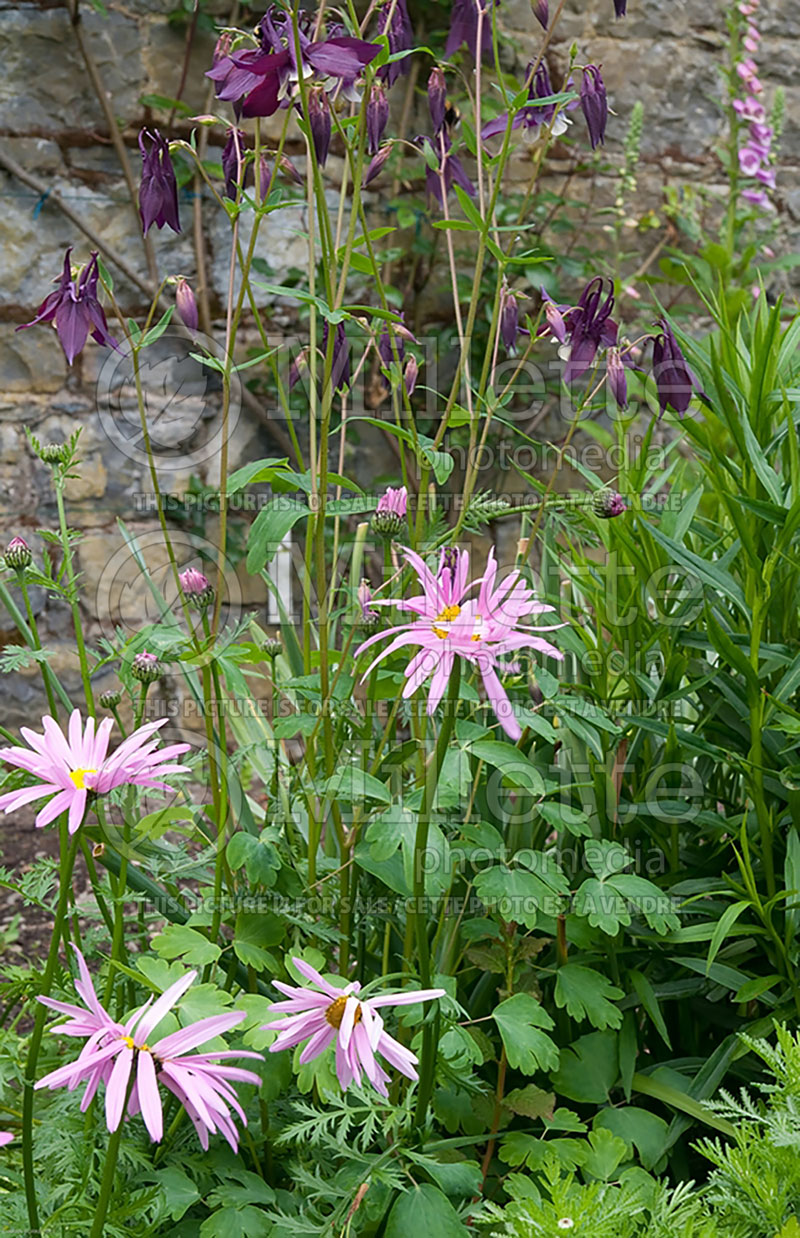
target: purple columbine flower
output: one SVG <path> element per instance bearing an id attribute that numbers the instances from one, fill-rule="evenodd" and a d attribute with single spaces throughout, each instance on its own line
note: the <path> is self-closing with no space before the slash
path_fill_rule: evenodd
<path id="1" fill-rule="evenodd" d="M 585 373 L 593 364 L 598 350 L 601 346 L 616 347 L 618 329 L 616 321 L 611 318 L 614 302 L 613 281 L 609 280 L 609 291 L 605 298 L 603 293 L 604 279 L 596 277 L 586 285 L 576 307 L 568 310 L 563 319 L 568 334 L 569 354 L 564 379 L 567 383 Z"/>
<path id="2" fill-rule="evenodd" d="M 105 315 L 97 297 L 98 275 L 98 252 L 92 252 L 89 262 L 76 278 L 72 280 L 70 258 L 72 247 L 66 250 L 63 270 L 58 288 L 47 296 L 38 309 L 35 318 L 27 323 L 18 325 L 17 331 L 45 322 L 53 322 L 69 365 L 82 350 L 90 333 L 95 342 L 117 349 L 117 342 L 109 332 Z"/>
<path id="3" fill-rule="evenodd" d="M 413 45 L 413 32 L 407 7 L 406 0 L 395 0 L 392 12 L 392 0 L 387 0 L 380 14 L 378 25 L 378 33 L 387 36 L 390 54 L 394 55 L 411 49 Z M 405 57 L 398 61 L 394 61 L 380 68 L 377 74 L 390 88 L 400 75 L 407 74 L 410 70 L 410 57 Z M 389 12 L 393 13 L 389 21 Z"/>
<path id="4" fill-rule="evenodd" d="M 627 0 L 614 0 L 615 15 L 618 19 L 622 17 L 626 16 L 626 12 Z"/>
<path id="5" fill-rule="evenodd" d="M 431 71 L 427 85 L 427 91 L 430 114 L 434 130 L 434 134 L 438 136 L 444 125 L 447 103 L 447 92 L 445 74 L 441 67 L 437 65 Z"/>
<path id="6" fill-rule="evenodd" d="M 233 102 L 236 113 L 248 117 L 272 116 L 285 101 L 290 101 L 300 73 L 313 73 L 345 83 L 354 81 L 380 51 L 380 45 L 347 36 L 339 36 L 312 42 L 307 32 L 310 28 L 310 15 L 302 15 L 298 30 L 301 64 L 297 64 L 295 40 L 291 17 L 271 6 L 258 25 L 259 49 L 237 51 L 221 58 L 206 75 L 217 83 L 217 98 Z"/>
<path id="7" fill-rule="evenodd" d="M 379 82 L 375 82 L 371 88 L 369 101 L 367 105 L 366 122 L 368 149 L 370 156 L 375 156 L 379 150 L 381 140 L 389 118 L 389 105 L 384 86 Z"/>
<path id="8" fill-rule="evenodd" d="M 672 330 L 665 318 L 660 318 L 658 322 L 660 334 L 653 337 L 653 376 L 657 387 L 659 402 L 659 419 L 668 407 L 682 417 L 688 409 L 695 389 L 701 393 L 700 384 L 687 362 Z"/>
<path id="9" fill-rule="evenodd" d="M 364 176 L 363 187 L 366 188 L 381 172 L 392 150 L 392 143 L 389 142 L 373 157 Z"/>
<path id="10" fill-rule="evenodd" d="M 421 146 L 426 145 L 438 160 L 438 170 L 426 164 L 426 187 L 429 199 L 435 199 L 442 208 L 444 204 L 442 178 L 444 181 L 444 190 L 448 196 L 453 185 L 457 184 L 472 197 L 476 197 L 476 189 L 468 177 L 459 158 L 451 152 L 451 138 L 444 128 L 435 142 L 425 135 L 417 140 Z"/>
<path id="11" fill-rule="evenodd" d="M 608 106 L 605 86 L 598 66 L 588 65 L 584 67 L 580 93 L 580 104 L 584 114 L 593 150 L 604 142 L 608 113 Z"/>
<path id="12" fill-rule="evenodd" d="M 140 132 L 138 140 L 143 162 L 139 197 L 140 215 L 145 236 L 154 222 L 159 230 L 166 224 L 177 234 L 181 231 L 178 213 L 177 184 L 174 169 L 170 158 L 168 142 L 162 137 L 157 129 L 152 131 L 144 129 Z"/>
<path id="13" fill-rule="evenodd" d="M 548 0 L 533 0 L 532 6 L 534 15 L 544 30 L 547 30 L 549 19 L 549 9 Z"/>
<path id="14" fill-rule="evenodd" d="M 608 350 L 607 361 L 607 380 L 619 410 L 624 411 L 628 407 L 627 394 L 627 382 L 625 366 L 617 348 L 613 347 Z"/>
<path id="15" fill-rule="evenodd" d="M 528 90 L 529 103 L 520 108 L 515 114 L 512 123 L 512 130 L 524 129 L 528 138 L 537 138 L 539 127 L 551 125 L 556 114 L 556 104 L 542 104 L 538 101 L 551 97 L 554 93 L 546 63 L 542 62 L 537 68 L 531 80 Z M 508 121 L 508 113 L 506 112 L 489 121 L 481 130 L 481 137 L 483 141 L 505 132 Z M 569 121 L 560 114 L 553 128 L 553 136 L 558 136 L 565 131 Z M 530 75 L 533 61 L 526 69 L 526 78 Z"/>
<path id="16" fill-rule="evenodd" d="M 350 389 L 351 382 L 350 349 L 343 322 L 338 322 L 334 329 L 333 357 L 331 372 L 331 384 L 334 391 L 341 394 Z M 326 357 L 329 333 L 329 325 L 326 319 L 323 325 L 322 353 Z"/>
<path id="17" fill-rule="evenodd" d="M 310 89 L 308 96 L 308 104 L 309 122 L 313 145 L 317 162 L 320 167 L 324 167 L 328 154 L 330 142 L 332 125 L 330 108 L 326 91 L 320 86 L 315 86 Z"/>
<path id="18" fill-rule="evenodd" d="M 472 55 L 473 59 L 477 60 L 478 18 L 480 0 L 455 0 L 452 11 L 450 27 L 444 54 L 447 59 L 465 43 Z M 481 30 L 481 53 L 484 58 L 491 58 L 492 50 L 492 20 L 490 3 L 495 3 L 499 0 L 487 0 Z"/>

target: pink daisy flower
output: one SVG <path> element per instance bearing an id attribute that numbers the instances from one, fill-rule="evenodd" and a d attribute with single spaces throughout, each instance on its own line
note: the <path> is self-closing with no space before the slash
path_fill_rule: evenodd
<path id="1" fill-rule="evenodd" d="M 561 660 L 563 653 L 535 633 L 566 626 L 560 623 L 539 629 L 519 626 L 523 619 L 554 609 L 537 601 L 517 569 L 511 572 L 496 586 L 497 564 L 491 550 L 484 577 L 469 584 L 469 554 L 456 549 L 442 551 L 436 576 L 415 551 L 404 549 L 404 556 L 417 573 L 424 593 L 399 604 L 419 616 L 414 621 L 382 631 L 364 641 L 355 652 L 355 658 L 383 637 L 394 634 L 394 639 L 366 670 L 365 679 L 376 664 L 404 645 L 420 645 L 420 649 L 406 667 L 403 697 L 409 697 L 430 677 L 427 713 L 432 714 L 441 701 L 457 656 L 477 667 L 496 716 L 506 733 L 515 741 L 523 733 L 498 675 L 500 656 L 527 647 Z M 466 594 L 479 584 L 478 598 L 466 599 Z M 375 606 L 395 603 L 375 601 Z"/>
<path id="2" fill-rule="evenodd" d="M 235 1152 L 238 1146 L 238 1132 L 231 1113 L 232 1108 L 246 1127 L 246 1119 L 230 1081 L 260 1084 L 260 1077 L 251 1071 L 219 1063 L 231 1057 L 263 1059 L 261 1054 L 250 1051 L 215 1050 L 201 1055 L 190 1052 L 240 1023 L 246 1017 L 243 1011 L 207 1017 L 149 1044 L 148 1040 L 168 1011 L 177 1003 L 198 976 L 194 969 L 170 986 L 154 1003 L 151 999 L 118 1024 L 99 1003 L 82 953 L 74 946 L 81 978 L 74 984 L 87 1009 L 48 998 L 37 999 L 50 1008 L 71 1017 L 53 1032 L 87 1039 L 77 1059 L 43 1077 L 34 1087 L 54 1089 L 65 1085 L 69 1091 L 86 1082 L 80 1108 L 85 1111 L 102 1081 L 105 1086 L 105 1112 L 108 1131 L 116 1131 L 125 1111 L 131 1117 L 140 1111 L 152 1141 L 160 1141 L 163 1135 L 163 1119 L 159 1083 L 173 1093 L 184 1106 L 195 1127 L 204 1150 L 209 1147 L 209 1132 L 220 1131 Z"/>
<path id="3" fill-rule="evenodd" d="M 113 719 L 105 718 L 95 730 L 95 718 L 89 717 L 82 729 L 80 711 L 75 709 L 70 718 L 66 737 L 52 716 L 42 717 L 44 735 L 23 727 L 20 732 L 30 748 L 14 747 L 0 749 L 0 759 L 33 774 L 39 783 L 0 795 L 0 811 L 7 813 L 45 797 L 51 797 L 36 817 L 35 826 L 42 827 L 53 821 L 61 812 L 69 811 L 68 826 L 70 834 L 76 831 L 84 818 L 89 794 L 104 794 L 121 785 L 136 785 L 153 789 L 170 790 L 170 785 L 160 780 L 159 775 L 189 772 L 186 766 L 164 763 L 189 750 L 189 744 L 174 744 L 156 751 L 159 740 L 157 731 L 167 723 L 167 718 L 147 723 L 136 730 L 108 757 L 107 753 Z"/>
<path id="4" fill-rule="evenodd" d="M 375 510 L 379 513 L 390 512 L 401 518 L 405 517 L 407 508 L 407 487 L 403 486 L 399 488 L 388 488 L 381 497 Z"/>
<path id="5" fill-rule="evenodd" d="M 275 980 L 272 984 L 290 1000 L 275 1003 L 272 1009 L 287 1016 L 264 1025 L 263 1030 L 274 1030 L 280 1033 L 268 1051 L 275 1052 L 294 1047 L 307 1040 L 298 1060 L 304 1064 L 319 1056 L 335 1041 L 336 1074 L 343 1091 L 354 1081 L 360 1086 L 363 1073 L 378 1093 L 386 1098 L 389 1077 L 377 1060 L 378 1054 L 409 1079 L 417 1080 L 416 1056 L 386 1032 L 378 1009 L 387 1006 L 410 1005 L 446 996 L 443 989 L 416 990 L 378 996 L 361 1000 L 356 996 L 361 988 L 357 981 L 337 988 L 302 959 L 293 958 L 294 967 L 309 981 L 309 988 L 296 988 Z"/>
<path id="6" fill-rule="evenodd" d="M 4 1146 L 11 1142 L 15 1137 L 12 1132 L 6 1132 L 0 1131 L 0 1147 Z"/>

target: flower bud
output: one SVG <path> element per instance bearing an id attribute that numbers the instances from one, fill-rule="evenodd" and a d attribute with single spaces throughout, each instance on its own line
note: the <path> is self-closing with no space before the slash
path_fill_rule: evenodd
<path id="1" fill-rule="evenodd" d="M 288 157 L 284 153 L 281 157 L 279 165 L 281 170 L 285 176 L 303 188 L 305 183 L 302 176 L 296 167 Z"/>
<path id="2" fill-rule="evenodd" d="M 519 319 L 518 304 L 515 296 L 504 284 L 501 295 L 500 321 L 499 326 L 501 338 L 507 353 L 513 355 L 519 329 Z"/>
<path id="3" fill-rule="evenodd" d="M 547 30 L 549 19 L 549 13 L 548 0 L 533 0 L 532 7 L 534 15 L 539 22 L 543 29 Z"/>
<path id="4" fill-rule="evenodd" d="M 427 90 L 430 113 L 435 135 L 439 133 L 443 127 L 446 109 L 446 98 L 447 92 L 445 75 L 441 67 L 437 65 L 432 70 L 428 79 Z"/>
<path id="5" fill-rule="evenodd" d="M 386 127 L 389 115 L 389 105 L 383 84 L 379 80 L 372 85 L 369 102 L 367 106 L 366 123 L 369 155 L 374 156 L 378 153 L 380 142 Z"/>
<path id="6" fill-rule="evenodd" d="M 66 463 L 69 457 L 69 448 L 67 444 L 47 444 L 40 447 L 38 453 L 40 459 L 47 464 L 54 465 Z"/>
<path id="7" fill-rule="evenodd" d="M 260 194 L 260 198 L 262 202 L 268 197 L 271 187 L 272 173 L 267 159 L 262 154 L 260 162 L 260 179 L 259 184 Z"/>
<path id="8" fill-rule="evenodd" d="M 309 93 L 308 100 L 309 120 L 312 139 L 317 161 L 320 167 L 324 167 L 328 155 L 332 126 L 330 108 L 326 91 L 321 87 L 312 87 Z"/>
<path id="9" fill-rule="evenodd" d="M 145 685 L 149 685 L 161 677 L 161 665 L 157 656 L 143 650 L 134 657 L 131 666 L 131 673 L 135 679 Z"/>
<path id="10" fill-rule="evenodd" d="M 580 93 L 580 103 L 587 124 L 592 150 L 604 142 L 608 111 L 608 107 L 605 86 L 598 66 L 588 65 L 584 67 Z"/>
<path id="11" fill-rule="evenodd" d="M 404 374 L 404 383 L 407 395 L 410 398 L 414 391 L 418 379 L 419 367 L 416 357 L 411 353 L 406 362 Z"/>
<path id="12" fill-rule="evenodd" d="M 627 382 L 625 368 L 617 348 L 609 348 L 607 356 L 607 377 L 610 388 L 619 409 L 624 411 L 627 407 Z"/>
<path id="13" fill-rule="evenodd" d="M 372 159 L 368 167 L 364 177 L 363 184 L 365 188 L 379 175 L 392 150 L 392 143 L 390 142 L 381 149 Z"/>
<path id="14" fill-rule="evenodd" d="M 361 615 L 358 624 L 359 630 L 366 636 L 372 635 L 379 630 L 381 623 L 380 613 L 372 607 L 372 594 L 368 580 L 363 578 L 357 592 L 358 601 L 361 608 Z"/>
<path id="15" fill-rule="evenodd" d="M 265 655 L 273 661 L 283 653 L 283 645 L 281 640 L 277 637 L 272 637 L 264 641 L 262 648 Z"/>
<path id="16" fill-rule="evenodd" d="M 592 496 L 592 506 L 595 515 L 602 519 L 608 519 L 616 517 L 622 514 L 627 510 L 627 506 L 622 495 L 609 488 L 603 488 L 594 492 Z"/>
<path id="17" fill-rule="evenodd" d="M 113 709 L 118 706 L 121 700 L 121 691 L 118 689 L 110 689 L 101 693 L 99 697 L 99 703 L 102 708 L 109 709 Z"/>
<path id="18" fill-rule="evenodd" d="M 188 604 L 199 610 L 205 610 L 214 600 L 214 590 L 205 574 L 194 568 L 190 567 L 178 575 L 180 585 Z"/>
<path id="19" fill-rule="evenodd" d="M 199 322 L 197 303 L 193 292 L 187 281 L 182 276 L 177 279 L 175 297 L 177 311 L 185 326 L 191 331 L 197 331 Z"/>
<path id="20" fill-rule="evenodd" d="M 26 541 L 20 536 L 15 536 L 9 543 L 4 556 L 4 560 L 7 566 L 16 570 L 20 570 L 29 566 L 32 560 L 32 553 Z"/>

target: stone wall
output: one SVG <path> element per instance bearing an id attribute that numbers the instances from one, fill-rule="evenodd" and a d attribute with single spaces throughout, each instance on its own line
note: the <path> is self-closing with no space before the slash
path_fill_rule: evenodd
<path id="1" fill-rule="evenodd" d="M 141 314 L 150 277 L 142 239 L 103 108 L 88 76 L 67 8 L 51 3 L 0 2 L 0 195 L 0 247 L 4 277 L 0 308 L 0 542 L 17 531 L 36 543 L 35 529 L 54 527 L 55 513 L 45 467 L 30 453 L 22 427 L 28 426 L 44 441 L 63 438 L 81 425 L 83 468 L 70 493 L 72 522 L 86 531 L 78 552 L 82 578 L 81 603 L 96 635 L 121 614 L 119 596 L 139 596 L 114 558 L 121 544 L 116 519 L 121 516 L 134 532 L 147 538 L 155 524 L 138 499 L 152 490 L 136 441 L 136 410 L 129 377 L 104 350 L 90 345 L 71 369 L 44 328 L 16 333 L 14 327 L 30 318 L 59 270 L 68 244 L 82 260 L 93 245 L 57 205 L 57 199 L 103 240 L 120 303 L 132 314 Z M 714 100 L 720 94 L 718 67 L 726 34 L 720 0 L 629 0 L 628 20 L 614 21 L 612 0 L 568 0 L 551 53 L 555 67 L 564 63 L 570 42 L 578 43 L 579 59 L 602 63 L 613 111 L 606 154 L 616 156 L 635 100 L 643 100 L 645 122 L 636 211 L 660 210 L 665 184 L 699 183 L 721 188 L 720 166 L 712 151 L 721 124 Z M 184 58 L 187 30 L 168 21 L 177 0 L 109 0 L 105 17 L 83 3 L 81 30 L 118 123 L 137 183 L 140 164 L 135 142 L 140 126 L 153 118 L 141 97 L 177 94 Z M 800 12 L 785 0 L 768 0 L 760 18 L 764 39 L 759 60 L 768 92 L 779 83 L 787 90 L 786 126 L 779 172 L 779 204 L 786 250 L 794 246 L 800 222 L 800 191 L 794 175 L 800 153 L 800 90 L 793 72 L 800 60 Z M 197 435 L 185 459 L 167 442 L 162 487 L 178 493 L 194 475 L 213 486 L 217 456 L 203 447 L 213 441 L 220 400 L 207 374 L 182 385 L 182 409 L 169 431 L 180 438 L 181 416 Z M 284 442 L 261 401 L 240 393 L 229 466 L 280 450 Z M 303 259 L 303 205 L 292 220 L 283 211 L 262 229 L 258 252 L 271 266 L 275 283 Z M 228 223 L 211 202 L 201 215 L 212 313 L 220 314 L 227 280 Z M 190 195 L 183 194 L 184 233 L 150 232 L 158 272 L 195 274 Z M 504 53 L 522 68 L 541 37 L 527 0 L 502 0 L 499 21 L 514 36 Z M 205 77 L 216 36 L 200 26 L 194 39 L 182 98 L 195 111 L 207 111 L 211 100 Z M 149 363 L 149 397 L 157 415 L 177 368 L 186 365 L 187 342 L 173 332 Z M 15 725 L 39 696 L 34 672 L 16 677 L 1 709 L 6 725 Z M 350 466 L 369 483 L 395 467 L 392 455 L 377 436 Z M 38 592 L 34 597 L 45 639 L 60 646 L 65 610 Z M 571 196 L 610 199 L 612 181 L 603 172 L 570 183 Z M 267 597 L 240 573 L 240 604 L 264 609 Z M 289 307 L 272 304 L 270 330 L 291 330 Z M 231 5 L 205 0 L 202 11 L 227 24 Z M 125 613 L 132 630 L 148 614 L 140 599 Z M 76 675 L 65 644 L 60 672 L 73 684 Z M 417 126 L 412 115 L 409 133 L 426 127 L 419 96 Z M 328 167 L 335 186 L 338 165 L 334 157 Z M 128 278 L 114 263 L 117 255 L 127 264 Z M 299 157 L 297 134 L 286 149 Z"/>

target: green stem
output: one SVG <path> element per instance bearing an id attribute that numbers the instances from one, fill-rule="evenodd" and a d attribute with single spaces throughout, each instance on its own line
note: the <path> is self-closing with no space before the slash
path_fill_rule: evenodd
<path id="1" fill-rule="evenodd" d="M 105 1221 L 114 1185 L 119 1150 L 121 1139 L 125 1125 L 124 1117 L 122 1117 L 115 1131 L 111 1133 L 105 1157 L 104 1169 L 100 1192 L 90 1236 L 90 1238 L 103 1238 L 105 1227 Z M 123 1107 L 123 1114 L 125 1113 L 135 1077 L 132 1070 L 129 1079 L 125 1103 Z"/>
<path id="2" fill-rule="evenodd" d="M 31 604 L 25 579 L 24 568 L 18 572 L 18 580 L 25 605 L 34 650 L 41 651 L 42 648 L 35 617 Z M 41 662 L 40 667 L 51 716 L 57 720 L 57 712 L 53 688 L 51 680 L 51 671 L 45 662 Z"/>
<path id="3" fill-rule="evenodd" d="M 33 1115 L 36 1068 L 48 1009 L 37 1001 L 25 1070 L 22 1110 L 22 1154 L 24 1183 L 31 1238 L 36 1238 L 40 1235 L 33 1156 Z M 67 912 L 74 864 L 78 845 L 80 828 L 68 839 L 66 815 L 60 821 L 60 838 L 59 893 L 50 943 L 41 990 L 41 996 L 50 996 L 57 961 L 62 928 Z"/>
<path id="4" fill-rule="evenodd" d="M 424 861 L 431 817 L 440 775 L 458 711 L 460 684 L 460 660 L 456 657 L 450 677 L 442 722 L 433 756 L 426 772 L 423 800 L 418 819 L 414 851 L 413 884 L 413 917 L 416 936 L 421 988 L 431 987 L 431 962 L 427 931 L 427 917 L 425 911 L 425 870 Z M 425 1121 L 432 1091 L 436 1049 L 438 1016 L 424 1025 L 419 1084 L 415 1122 L 420 1127 Z"/>
<path id="5" fill-rule="evenodd" d="M 78 592 L 63 496 L 63 477 L 54 475 L 54 486 L 57 502 L 61 540 L 69 582 L 69 598 L 86 704 L 90 714 L 95 715 L 95 708 L 78 602 Z"/>

